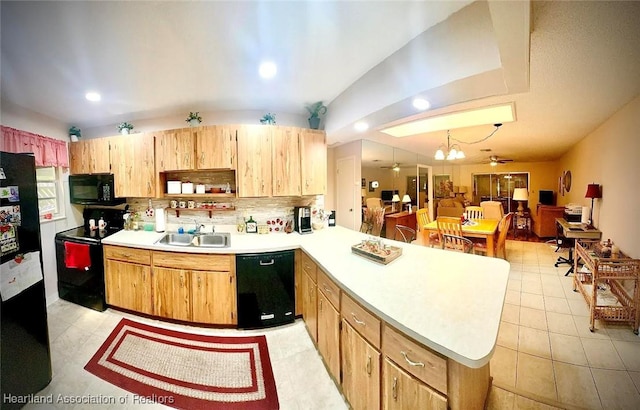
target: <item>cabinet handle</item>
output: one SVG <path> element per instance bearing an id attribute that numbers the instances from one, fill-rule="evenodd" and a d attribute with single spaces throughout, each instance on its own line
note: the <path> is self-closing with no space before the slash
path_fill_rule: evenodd
<path id="1" fill-rule="evenodd" d="M 393 377 L 392 392 L 392 396 L 395 402 L 396 400 L 397 402 L 398 390 L 398 381 L 397 377 Z"/>
<path id="2" fill-rule="evenodd" d="M 320 299 L 319 308 L 320 311 L 322 311 L 323 303 L 323 299 Z"/>
<path id="3" fill-rule="evenodd" d="M 371 375 L 371 356 L 368 355 L 367 358 L 366 371 L 368 375 Z"/>
<path id="4" fill-rule="evenodd" d="M 201 161 L 200 159 L 201 164 L 204 164 L 205 156 L 204 151 L 201 155 Z"/>
<path id="5" fill-rule="evenodd" d="M 260 266 L 266 266 L 273 265 L 274 263 L 274 259 L 272 259 L 268 262 L 264 262 L 262 261 L 263 260 L 259 261 Z"/>
<path id="6" fill-rule="evenodd" d="M 366 326 L 366 323 L 364 321 L 360 321 L 357 317 L 355 313 L 352 312 L 351 314 L 356 324 L 364 326 Z"/>
<path id="7" fill-rule="evenodd" d="M 324 291 L 330 294 L 332 293 L 331 289 L 327 287 L 327 286 L 323 284 Z"/>
<path id="8" fill-rule="evenodd" d="M 401 351 L 401 353 L 403 356 L 405 360 L 409 365 L 414 366 L 425 367 L 425 364 L 421 362 L 415 362 L 409 359 L 407 355 L 408 354 L 403 351 Z"/>
<path id="9" fill-rule="evenodd" d="M 198 289 L 202 288 L 201 287 L 201 278 L 202 277 L 198 276 Z"/>
<path id="10" fill-rule="evenodd" d="M 184 278 L 181 274 L 180 279 L 180 286 L 181 288 L 184 287 Z"/>

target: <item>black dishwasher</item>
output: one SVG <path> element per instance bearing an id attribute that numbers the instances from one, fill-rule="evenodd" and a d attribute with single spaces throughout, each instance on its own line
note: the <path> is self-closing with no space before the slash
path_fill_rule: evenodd
<path id="1" fill-rule="evenodd" d="M 293 322 L 295 318 L 294 261 L 294 251 L 280 251 L 267 253 L 251 254 L 240 254 L 236 256 L 237 296 L 238 328 L 259 328 L 273 326 Z"/>

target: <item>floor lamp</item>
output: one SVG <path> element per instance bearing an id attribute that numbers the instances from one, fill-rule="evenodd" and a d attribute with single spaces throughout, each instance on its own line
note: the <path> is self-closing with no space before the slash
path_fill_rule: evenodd
<path id="1" fill-rule="evenodd" d="M 593 221 L 592 217 L 593 213 L 594 199 L 603 197 L 602 196 L 600 186 L 599 184 L 588 184 L 587 190 L 585 196 L 585 198 L 591 198 L 591 205 L 589 223 L 590 226 L 593 226 Z"/>

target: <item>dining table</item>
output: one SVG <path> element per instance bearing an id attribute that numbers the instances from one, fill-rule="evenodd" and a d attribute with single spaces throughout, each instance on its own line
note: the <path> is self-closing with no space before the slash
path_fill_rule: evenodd
<path id="1" fill-rule="evenodd" d="M 481 238 L 486 240 L 487 250 L 487 256 L 494 257 L 495 255 L 495 251 L 496 235 L 498 231 L 498 225 L 501 220 L 495 219 L 469 219 L 468 222 L 462 224 L 462 233 L 464 237 L 473 238 Z M 429 244 L 429 235 L 433 232 L 438 233 L 437 221 L 435 220 L 423 226 L 418 234 L 416 243 L 421 244 Z"/>

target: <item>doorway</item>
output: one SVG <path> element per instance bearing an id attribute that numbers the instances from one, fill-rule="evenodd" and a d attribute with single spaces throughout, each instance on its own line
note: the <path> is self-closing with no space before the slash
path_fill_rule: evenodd
<path id="1" fill-rule="evenodd" d="M 359 228 L 361 221 L 361 214 L 360 183 L 356 182 L 355 169 L 355 158 L 351 156 L 336 160 L 336 183 L 337 187 L 336 192 L 336 224 L 346 228 L 355 230 Z"/>

